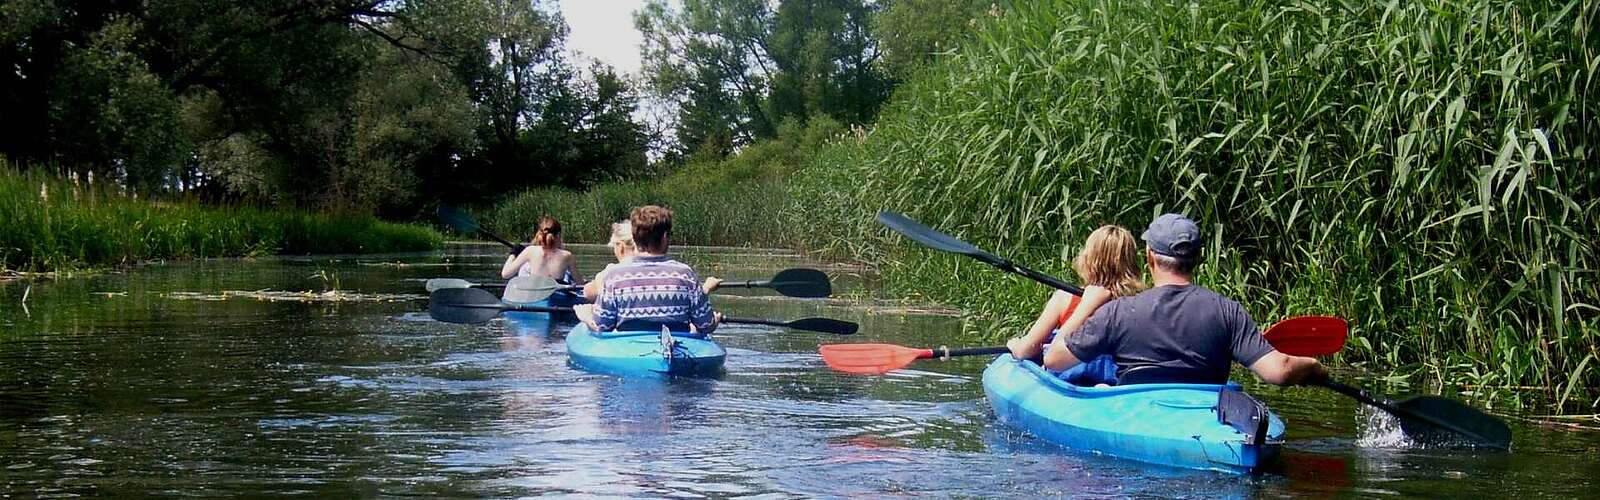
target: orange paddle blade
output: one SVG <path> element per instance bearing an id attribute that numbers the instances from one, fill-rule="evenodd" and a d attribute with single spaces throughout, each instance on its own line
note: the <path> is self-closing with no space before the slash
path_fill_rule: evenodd
<path id="1" fill-rule="evenodd" d="M 891 344 L 870 343 L 866 344 L 836 344 L 822 345 L 819 350 L 825 363 L 831 368 L 841 372 L 865 375 L 879 375 L 895 370 L 903 368 L 918 359 L 933 357 L 933 350 L 912 348 Z"/>
<path id="2" fill-rule="evenodd" d="M 1279 351 L 1288 354 L 1300 356 L 1321 356 L 1336 353 L 1344 346 L 1348 333 L 1348 326 L 1345 320 L 1336 317 L 1324 316 L 1301 316 L 1287 319 L 1273 325 L 1264 333 L 1264 337 Z"/>

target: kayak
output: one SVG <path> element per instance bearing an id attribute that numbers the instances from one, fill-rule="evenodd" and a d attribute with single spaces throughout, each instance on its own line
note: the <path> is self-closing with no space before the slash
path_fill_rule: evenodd
<path id="1" fill-rule="evenodd" d="M 661 330 L 647 331 L 623 331 L 596 333 L 580 322 L 565 337 L 570 364 L 587 371 L 624 376 L 648 377 L 713 375 L 721 372 L 727 352 L 714 341 L 693 333 L 673 331 L 666 335 Z M 663 337 L 671 338 L 671 348 L 665 348 Z"/>
<path id="2" fill-rule="evenodd" d="M 981 378 L 985 393 L 999 420 L 1036 436 L 1067 447 L 1105 455 L 1183 468 L 1248 473 L 1273 460 L 1280 450 L 1285 429 L 1283 421 L 1242 392 L 1239 384 L 1147 384 L 1101 387 L 1088 387 L 1069 384 L 1031 361 L 1017 361 L 1008 354 L 1001 355 L 986 368 Z M 1257 409 L 1252 421 L 1259 423 L 1263 415 L 1267 424 L 1250 433 L 1240 431 L 1248 426 L 1221 423 L 1218 408 L 1235 408 L 1242 397 Z M 1237 415 L 1237 409 L 1220 412 Z"/>
<path id="3" fill-rule="evenodd" d="M 571 307 L 576 305 L 588 303 L 580 292 L 561 290 L 553 293 L 548 297 L 542 300 L 531 302 L 520 302 L 502 299 L 507 304 L 515 306 L 562 307 Z M 519 311 L 508 311 L 503 314 L 510 321 L 549 321 L 553 320 L 570 321 L 577 317 L 571 312 L 554 313 Z"/>
<path id="4" fill-rule="evenodd" d="M 537 335 L 547 335 L 550 331 L 554 319 L 551 313 L 509 311 L 502 314 L 508 323 L 510 331 L 518 336 Z M 544 305 L 544 301 L 534 303 L 538 305 Z"/>

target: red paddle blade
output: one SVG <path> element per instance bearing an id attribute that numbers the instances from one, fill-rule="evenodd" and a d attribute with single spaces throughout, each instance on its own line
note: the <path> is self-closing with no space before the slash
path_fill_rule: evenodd
<path id="1" fill-rule="evenodd" d="M 1301 316 L 1287 319 L 1273 325 L 1264 333 L 1264 337 L 1279 351 L 1287 354 L 1299 356 L 1321 356 L 1336 353 L 1344 346 L 1348 333 L 1348 326 L 1345 320 L 1336 317 L 1324 316 Z"/>
<path id="2" fill-rule="evenodd" d="M 822 345 L 819 350 L 825 363 L 831 368 L 841 372 L 865 375 L 879 375 L 908 366 L 917 359 L 933 357 L 933 349 L 919 349 L 890 344 L 869 343 L 867 344 L 836 344 Z"/>

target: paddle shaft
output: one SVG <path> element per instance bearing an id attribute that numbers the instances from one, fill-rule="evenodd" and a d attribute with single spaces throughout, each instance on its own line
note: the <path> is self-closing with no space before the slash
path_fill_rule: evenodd
<path id="1" fill-rule="evenodd" d="M 453 304 L 452 307 L 459 307 L 489 309 L 499 309 L 505 311 L 563 313 L 573 312 L 573 307 L 558 307 L 527 305 L 516 305 L 500 303 L 501 304 Z M 752 324 L 783 327 L 791 326 L 794 322 L 790 322 L 743 318 L 724 317 L 721 322 L 732 324 Z"/>
<path id="2" fill-rule="evenodd" d="M 749 280 L 745 281 L 729 281 L 721 283 L 718 287 L 751 288 L 759 288 L 771 286 L 775 284 L 784 284 L 782 283 L 776 283 L 766 280 Z"/>
<path id="3" fill-rule="evenodd" d="M 743 318 L 724 317 L 721 322 L 728 323 L 751 324 L 762 325 L 784 327 L 789 325 L 789 322 L 778 321 L 757 319 Z"/>
<path id="4" fill-rule="evenodd" d="M 1365 404 L 1376 407 L 1391 413 L 1399 415 L 1409 413 L 1399 408 L 1394 406 L 1385 400 L 1381 400 L 1373 397 L 1365 390 L 1329 379 L 1318 382 L 1318 385 L 1342 394 Z"/>
<path id="5" fill-rule="evenodd" d="M 932 354 L 925 357 L 930 359 L 935 358 L 943 359 L 954 357 L 989 355 L 995 355 L 1009 353 L 1009 348 L 1005 346 L 983 347 L 952 349 L 946 346 L 942 346 L 938 348 L 928 349 L 928 352 Z"/>
<path id="6" fill-rule="evenodd" d="M 1081 296 L 1085 293 L 1082 288 L 1059 279 L 1013 263 L 1011 261 L 998 258 L 999 262 L 989 262 L 994 266 L 1004 271 L 1015 273 L 1031 279 L 1056 289 L 1068 292 L 1072 294 Z"/>

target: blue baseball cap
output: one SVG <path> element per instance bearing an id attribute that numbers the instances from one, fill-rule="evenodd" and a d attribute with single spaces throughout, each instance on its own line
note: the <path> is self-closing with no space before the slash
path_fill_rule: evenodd
<path id="1" fill-rule="evenodd" d="M 1143 233 L 1141 237 L 1152 251 L 1159 254 L 1179 258 L 1193 258 L 1199 256 L 1203 243 L 1197 223 L 1179 214 L 1168 213 L 1158 216 Z"/>

